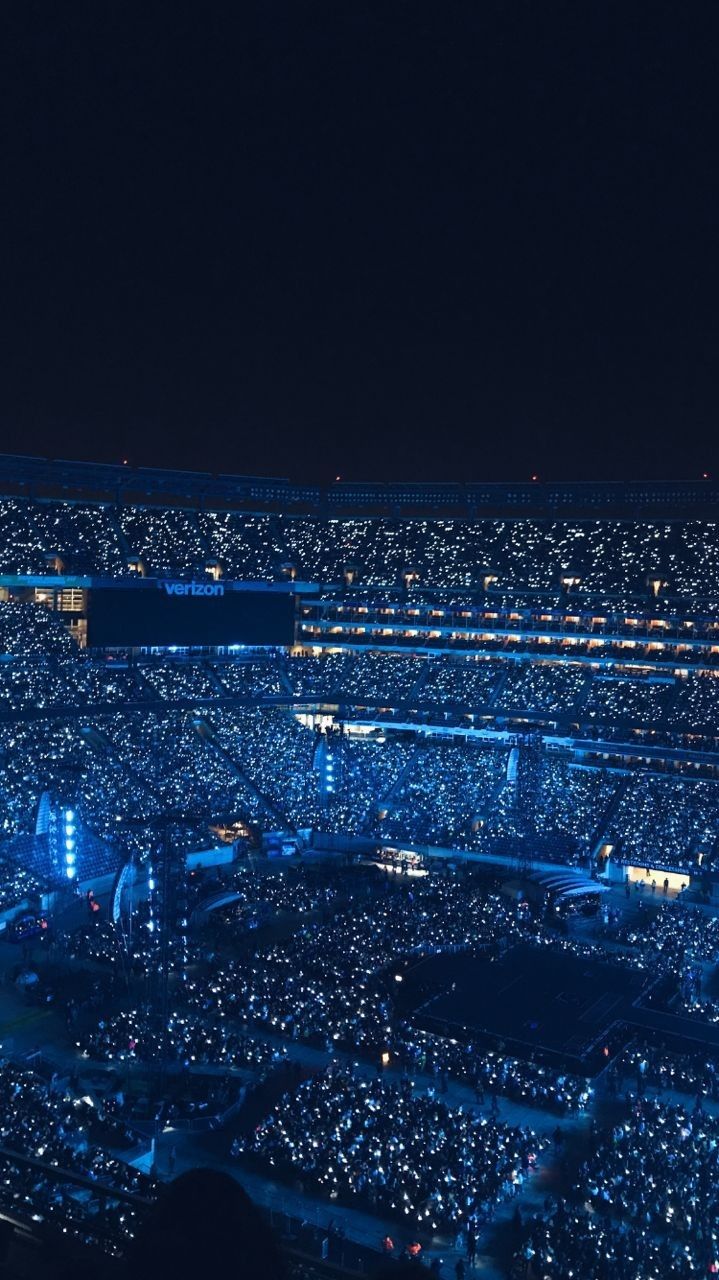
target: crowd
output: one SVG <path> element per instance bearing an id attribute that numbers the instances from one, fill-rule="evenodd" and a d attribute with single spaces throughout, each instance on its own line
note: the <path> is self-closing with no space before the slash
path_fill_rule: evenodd
<path id="1" fill-rule="evenodd" d="M 262 580 L 272 579 L 287 560 L 287 553 L 276 535 L 276 525 L 273 517 L 261 514 L 202 511 L 196 515 L 207 555 L 222 565 L 228 577 L 237 579 Z"/>
<path id="2" fill-rule="evenodd" d="M 470 656 L 464 660 L 448 657 L 438 657 L 427 661 L 428 672 L 422 691 L 422 699 L 428 703 L 451 704 L 470 709 L 487 706 L 491 702 L 503 668 L 501 663 L 491 658 L 478 658 Z"/>
<path id="3" fill-rule="evenodd" d="M 8 497 L 0 499 L 0 573 L 32 574 L 51 573 L 55 559 L 59 559 L 68 573 L 106 573 L 114 576 L 127 571 L 111 509 L 104 506 L 69 502 L 32 502 Z"/>
<path id="4" fill-rule="evenodd" d="M 584 768 L 564 759 L 545 757 L 536 763 L 533 775 L 517 785 L 506 780 L 496 795 L 495 803 L 482 830 L 482 848 L 486 851 L 516 853 L 523 838 L 530 840 L 534 855 L 571 864 L 588 864 L 605 815 L 609 810 L 617 789 L 617 776 L 605 770 Z"/>
<path id="5" fill-rule="evenodd" d="M 612 1067 L 610 1075 L 610 1092 L 615 1095 L 621 1086 L 626 1086 L 627 1082 L 637 1095 L 642 1096 L 651 1088 L 664 1093 L 672 1092 L 691 1094 L 694 1098 L 703 1097 L 719 1102 L 719 1064 L 702 1049 L 692 1052 L 677 1053 L 646 1041 L 632 1044 Z"/>
<path id="6" fill-rule="evenodd" d="M 719 1022 L 719 1002 L 702 996 L 699 975 L 689 972 L 682 983 L 678 998 L 670 997 L 666 1002 L 666 1007 L 681 1016 L 715 1025 Z"/>
<path id="7" fill-rule="evenodd" d="M 557 946 L 580 955 L 603 955 L 598 945 L 549 934 L 541 924 L 517 923 L 513 908 L 474 880 L 440 879 L 372 882 L 366 875 L 345 873 L 343 890 L 324 877 L 284 871 L 255 879 L 244 893 L 300 915 L 308 911 L 316 917 L 280 942 L 258 940 L 248 949 L 243 923 L 243 897 L 212 914 L 212 948 L 189 977 L 163 1041 L 173 1062 L 242 1065 L 246 1046 L 264 1036 L 281 1048 L 288 1040 L 303 1041 L 328 1051 L 358 1052 L 376 1063 L 384 1052 L 407 1073 L 429 1074 L 437 1091 L 446 1092 L 449 1079 L 471 1086 L 478 1101 L 504 1096 L 518 1102 L 564 1114 L 585 1108 L 591 1095 L 586 1078 L 421 1030 L 409 1023 L 396 998 L 404 966 L 414 956 L 471 950 L 495 955 L 520 935 L 539 945 Z M 153 1058 L 161 1042 L 150 1010 L 135 1009 L 132 1013 L 95 1020 L 78 1042 L 88 1057 Z M 642 966 L 637 955 L 617 953 L 616 962 Z"/>
<path id="8" fill-rule="evenodd" d="M 191 850 L 206 848 L 218 842 L 210 827 L 220 819 L 258 819 L 264 809 L 254 790 L 229 763 L 202 740 L 190 719 L 178 711 L 164 716 L 139 712 L 126 712 L 96 718 L 91 731 L 78 720 L 19 721 L 0 725 L 0 835 L 8 842 L 0 847 L 5 862 L 24 859 L 26 868 L 49 873 L 47 848 L 39 844 L 29 852 L 26 846 L 13 844 L 11 838 L 43 831 L 37 826 L 45 799 L 70 793 L 81 825 L 101 838 L 114 853 L 115 865 L 134 852 L 145 859 L 158 845 L 157 821 L 168 810 L 178 817 L 172 833 L 173 845 Z"/>
<path id="9" fill-rule="evenodd" d="M 714 674 L 706 673 L 697 673 L 685 677 L 679 682 L 676 699 L 672 705 L 672 718 L 676 726 L 695 733 L 709 726 L 714 727 L 719 721 L 717 712 L 719 705 L 719 681 Z"/>
<path id="10" fill-rule="evenodd" d="M 569 1280 L 580 1275 L 588 1280 L 612 1280 L 616 1274 L 631 1280 L 662 1280 L 667 1276 L 681 1280 L 717 1274 L 719 1263 L 716 1178 L 719 1159 L 719 1117 L 705 1112 L 700 1095 L 715 1097 L 712 1068 L 708 1075 L 686 1058 L 644 1046 L 629 1051 L 614 1069 L 610 1093 L 627 1073 L 636 1081 L 635 1092 L 629 1094 L 623 1115 L 608 1127 L 591 1125 L 588 1154 L 574 1173 L 567 1198 L 547 1197 L 543 1212 L 518 1225 L 523 1239 L 516 1255 L 516 1275 L 524 1280 Z M 699 1094 L 693 1106 L 646 1093 L 649 1085 L 661 1090 L 685 1091 Z"/>
<path id="11" fill-rule="evenodd" d="M 697 871 L 710 862 L 719 832 L 719 786 L 713 782 L 656 776 L 651 774 L 636 774 L 631 777 L 629 785 L 611 815 L 605 831 L 605 838 L 616 844 L 620 859 L 645 867 L 666 866 Z"/>
<path id="12" fill-rule="evenodd" d="M 61 616 L 42 605 L 0 600 L 0 708 L 22 709 L 27 706 L 75 707 L 130 702 L 256 697 L 283 694 L 386 708 L 400 707 L 431 719 L 450 705 L 456 714 L 494 707 L 497 713 L 529 711 L 547 716 L 571 712 L 588 732 L 660 726 L 665 736 L 681 747 L 688 732 L 712 737 L 717 701 L 715 674 L 705 671 L 688 674 L 685 668 L 692 654 L 682 656 L 662 674 L 649 676 L 642 668 L 613 675 L 556 651 L 563 661 L 551 661 L 546 641 L 526 636 L 522 640 L 522 659 L 517 662 L 507 641 L 483 635 L 478 653 L 446 657 L 382 651 L 382 634 L 368 641 L 367 650 L 346 649 L 294 655 L 289 662 L 273 653 L 249 655 L 239 650 L 220 661 L 180 655 L 146 656 L 133 663 L 110 661 L 78 650 Z M 598 651 L 599 640 L 592 640 L 595 656 L 608 656 Z"/>
<path id="13" fill-rule="evenodd" d="M 295 1093 L 284 1095 L 269 1118 L 257 1127 L 252 1136 L 236 1148 L 238 1153 L 258 1155 L 265 1167 L 281 1171 L 294 1170 L 315 1188 L 339 1202 L 359 1201 L 379 1213 L 409 1219 L 415 1227 L 456 1233 L 473 1222 L 486 1220 L 495 1204 L 516 1195 L 532 1168 L 543 1143 L 529 1127 L 509 1126 L 425 1095 L 415 1096 L 408 1081 L 400 1085 L 358 1078 L 350 1071 L 332 1067 L 300 1085 Z"/>
<path id="14" fill-rule="evenodd" d="M 651 1232 L 672 1234 L 694 1242 L 703 1241 L 708 1247 L 716 1235 L 719 1204 L 717 1173 L 719 1166 L 719 1117 L 706 1114 L 699 1105 L 695 1108 L 645 1096 L 635 1101 L 628 1116 L 608 1132 L 600 1131 L 590 1156 L 580 1169 L 575 1192 L 578 1200 L 588 1203 L 602 1213 L 645 1225 Z"/>
<path id="15" fill-rule="evenodd" d="M 248 909 L 258 904 L 271 909 L 273 914 L 288 913 L 297 916 L 314 913 L 324 916 L 332 913 L 344 899 L 353 897 L 355 885 L 349 869 L 321 865 L 312 867 L 304 864 L 277 867 L 264 865 L 256 871 L 247 861 L 190 873 L 188 898 L 191 910 L 213 902 L 218 895 L 223 899 L 232 894 L 232 900 L 209 913 L 206 919 L 219 920 L 222 933 L 231 939 L 233 923 L 243 924 Z"/>
<path id="16" fill-rule="evenodd" d="M 417 749 L 411 737 L 390 733 L 379 739 L 377 735 L 362 737 L 349 734 L 330 740 L 325 765 L 325 809 L 319 819 L 324 829 L 366 834 L 376 830 L 382 814 L 391 803 L 391 798 L 402 774 L 408 770 Z"/>
<path id="17" fill-rule="evenodd" d="M 503 944 L 518 931 L 510 905 L 481 889 L 451 880 L 413 881 L 411 886 L 386 881 L 381 891 L 343 908 L 327 923 L 312 921 L 282 942 L 261 945 L 250 957 L 239 959 L 216 956 L 208 973 L 186 983 L 186 995 L 191 1006 L 204 1013 L 212 1011 L 269 1033 L 291 1035 L 311 1042 L 379 1053 L 391 1034 L 391 995 L 382 971 L 407 956 Z"/>
<path id="18" fill-rule="evenodd" d="M 674 592 L 691 598 L 715 595 L 719 586 L 719 558 L 705 548 L 713 525 L 691 519 L 680 524 L 602 520 L 564 521 L 415 518 L 408 520 L 355 518 L 329 519 L 130 505 L 119 506 L 3 498 L 0 502 L 0 571 L 35 574 L 46 569 L 50 558 L 58 557 L 68 572 L 123 574 L 139 558 L 147 571 L 162 574 L 203 573 L 208 563 L 219 562 L 230 576 L 267 580 L 291 571 L 299 581 L 341 582 L 348 569 L 367 587 L 399 584 L 409 570 L 423 586 L 454 590 L 482 588 L 489 576 L 499 589 L 537 590 L 557 588 L 562 578 L 572 577 L 575 593 L 646 592 L 647 577 L 666 579 Z"/>
<path id="19" fill-rule="evenodd" d="M 685 960 L 702 960 L 716 963 L 719 958 L 719 919 L 697 908 L 693 908 L 681 902 L 663 902 L 659 908 L 650 903 L 640 903 L 638 917 L 616 933 L 618 940 L 630 946 L 640 947 L 646 954 L 660 953 L 681 964 Z"/>
<path id="20" fill-rule="evenodd" d="M 37 1221 L 55 1219 L 63 1230 L 69 1230 L 85 1241 L 108 1246 L 108 1235 L 118 1248 L 123 1238 L 133 1235 L 139 1218 L 131 1202 L 112 1198 L 112 1191 L 131 1193 L 146 1199 L 155 1196 L 154 1182 L 113 1152 L 129 1150 L 136 1142 L 132 1134 L 109 1114 L 100 1117 L 92 1100 L 78 1095 L 55 1075 L 48 1082 L 34 1072 L 6 1061 L 0 1064 L 0 1146 L 4 1151 L 0 1191 L 0 1206 Z M 62 1174 L 78 1175 L 95 1185 L 101 1196 L 62 1181 Z M 12 1163 L 12 1154 L 39 1162 L 33 1166 Z M 105 1142 L 100 1146 L 93 1136 L 101 1131 Z"/>
<path id="21" fill-rule="evenodd" d="M 478 848 L 483 825 L 492 810 L 492 799 L 507 773 L 507 753 L 485 749 L 471 740 L 458 739 L 422 742 L 412 767 L 403 778 L 379 824 L 380 834 L 387 839 L 402 839 L 429 844 Z"/>
<path id="22" fill-rule="evenodd" d="M 559 664 L 525 661 L 509 664 L 506 676 L 496 695 L 496 702 L 499 707 L 513 710 L 530 708 L 534 710 L 550 713 L 570 709 L 581 695 L 590 678 L 586 668 L 580 664 Z"/>
<path id="23" fill-rule="evenodd" d="M 457 1080 L 472 1086 L 478 1106 L 499 1095 L 530 1107 L 546 1108 L 562 1115 L 586 1109 L 592 1093 L 588 1079 L 538 1063 L 490 1051 L 468 1042 L 462 1042 L 406 1025 L 398 1027 L 394 1043 L 399 1046 L 402 1060 L 410 1070 L 430 1073 L 441 1091 L 446 1090 L 447 1079 Z"/>
<path id="24" fill-rule="evenodd" d="M 265 810 L 264 825 L 306 829 L 318 825 L 320 812 L 319 774 L 315 767 L 316 740 L 314 733 L 282 710 L 226 710 L 211 717 L 210 722 L 215 738 L 226 758 L 249 785 L 255 798 L 254 805 Z"/>
<path id="25" fill-rule="evenodd" d="M 0 911 L 14 907 L 26 900 L 35 899 L 41 888 L 41 879 L 37 871 L 29 867 L 15 852 L 7 851 L 0 842 Z"/>
<path id="26" fill-rule="evenodd" d="M 256 820 L 262 810 L 256 794 L 239 771 L 232 766 L 225 756 L 215 752 L 199 732 L 193 720 L 179 711 L 163 715 L 152 712 L 109 717 L 101 722 L 102 730 L 116 759 L 157 797 L 162 811 L 203 818 L 207 826 L 217 818 L 245 817 Z"/>
<path id="27" fill-rule="evenodd" d="M 426 676 L 427 664 L 423 658 L 379 651 L 367 652 L 344 651 L 311 657 L 296 657 L 289 662 L 288 670 L 295 692 L 302 695 L 317 694 L 330 701 L 335 697 L 361 700 L 374 705 L 386 706 L 409 701 L 418 682 Z"/>
<path id="28" fill-rule="evenodd" d="M 273 1046 L 258 1037 L 252 1037 L 225 1024 L 220 1013 L 217 1019 L 202 1017 L 192 1011 L 173 1012 L 166 1026 L 161 1026 L 151 1006 L 125 1010 L 111 1017 L 100 1017 L 75 1043 L 85 1057 L 107 1062 L 127 1063 L 134 1061 L 149 1063 L 164 1061 L 184 1068 L 210 1066 L 228 1069 L 256 1069 L 282 1059 L 287 1051 L 281 1046 Z"/>
<path id="29" fill-rule="evenodd" d="M 283 690 L 284 668 L 278 657 L 262 660 L 250 660 L 234 657 L 221 662 L 209 663 L 209 669 L 219 682 L 218 686 L 222 694 L 240 697 L 253 697 L 259 695 L 278 696 Z"/>
<path id="30" fill-rule="evenodd" d="M 70 786 L 84 826 L 126 857 L 134 850 L 143 857 L 156 840 L 151 831 L 161 813 L 173 812 L 180 819 L 172 838 L 191 851 L 216 843 L 215 826 L 239 821 L 255 829 L 333 832 L 373 836 L 381 840 L 511 855 L 530 837 L 534 856 L 586 865 L 601 840 L 614 845 L 616 858 L 640 865 L 698 873 L 712 865 L 719 829 L 719 785 L 714 781 L 644 773 L 628 777 L 544 751 L 531 776 L 515 777 L 510 768 L 511 745 L 486 744 L 462 735 L 440 737 L 387 727 L 383 732 L 334 734 L 325 740 L 284 709 L 201 706 L 195 712 L 149 704 L 144 712 L 119 706 L 91 716 L 0 723 L 0 840 L 35 832 L 41 798 Z M 211 673 L 168 664 L 141 679 L 188 698 L 212 681 Z M 16 901 L 7 881 L 23 875 L 9 844 L 0 853 L 7 870 L 0 895 Z M 113 688 L 119 692 L 126 676 L 120 675 Z M 664 877 L 654 872 L 658 893 Z"/>
<path id="31" fill-rule="evenodd" d="M 533 854 L 566 862 L 586 862 L 617 787 L 617 777 L 598 769 L 576 767 L 561 757 L 543 756 L 531 780 L 517 782 L 508 772 L 509 751 L 485 746 L 459 737 L 452 740 L 425 742 L 400 782 L 376 828 L 383 837 L 484 852 L 515 853 L 528 834 L 531 839 Z"/>
<path id="32" fill-rule="evenodd" d="M 197 698 L 203 700 L 216 698 L 218 694 L 218 685 L 203 663 L 188 663 L 170 660 L 162 663 L 147 663 L 139 668 L 141 676 L 150 686 L 155 694 L 168 701 L 183 700 Z"/>
<path id="33" fill-rule="evenodd" d="M 500 1203 L 517 1197 L 543 1145 L 531 1127 L 501 1124 L 502 1099 L 564 1118 L 590 1107 L 591 1082 L 557 1068 L 422 1030 L 409 1021 L 398 995 L 413 957 L 470 950 L 498 954 L 516 939 L 589 957 L 607 957 L 600 942 L 558 934 L 494 893 L 486 877 L 475 872 L 392 878 L 361 867 L 265 866 L 260 873 L 243 864 L 191 873 L 188 898 L 195 920 L 215 898 L 233 898 L 206 914 L 212 925 L 211 947 L 193 943 L 193 965 L 186 981 L 174 988 L 169 1020 L 162 1024 L 151 1001 L 110 1013 L 97 1003 L 72 1020 L 71 1035 L 83 1055 L 121 1068 L 163 1061 L 187 1080 L 257 1077 L 296 1054 L 292 1042 L 306 1041 L 335 1063 L 284 1095 L 267 1118 L 233 1143 L 233 1152 L 272 1176 L 301 1178 L 304 1190 L 401 1220 L 408 1229 L 467 1239 L 491 1221 Z M 719 1147 L 719 1120 L 651 1093 L 682 1092 L 714 1101 L 719 1091 L 711 1060 L 636 1042 L 607 1076 L 609 1097 L 631 1090 L 629 1113 L 610 1130 L 590 1128 L 590 1154 L 573 1175 L 572 1207 L 560 1203 L 524 1230 L 521 1259 L 528 1275 L 564 1277 L 585 1258 L 589 1239 L 604 1238 L 610 1260 L 639 1257 L 647 1268 L 689 1253 L 698 1258 L 709 1244 L 716 1205 L 711 1183 Z M 611 960 L 646 970 L 647 977 L 678 968 L 698 950 L 700 913 L 667 904 L 655 910 L 655 939 L 641 916 Z M 114 964 L 107 923 L 71 943 L 77 957 Z M 246 911 L 264 902 L 283 935 L 245 932 Z M 134 1179 L 114 1157 L 93 1155 L 104 1176 Z M 60 1089 L 68 1115 L 95 1124 L 98 1117 Z M 337 1054 L 369 1059 L 377 1075 L 337 1065 Z M 473 1091 L 464 1107 L 447 1098 L 456 1082 Z M 109 1112 L 121 1141 L 126 1109 Z M 571 1243 L 566 1221 L 577 1229 Z"/>
<path id="34" fill-rule="evenodd" d="M 158 509 L 149 507 L 125 506 L 113 513 L 119 533 L 130 550 L 131 558 L 141 561 L 143 567 L 157 574 L 191 574 L 199 570 L 206 556 L 204 543 L 195 512 L 174 508 Z"/>
<path id="35" fill-rule="evenodd" d="M 652 725 L 666 720 L 676 690 L 675 681 L 671 678 L 619 678 L 612 676 L 598 675 L 592 680 L 584 712 L 588 719 L 619 721 L 629 720 L 638 725 Z"/>
<path id="36" fill-rule="evenodd" d="M 123 967 L 136 972 L 144 972 L 146 967 L 146 958 L 138 937 L 136 950 L 124 936 L 118 926 L 108 919 L 91 920 L 74 930 L 71 934 L 56 933 L 53 940 L 56 951 L 72 960 L 79 961 L 89 961 L 104 967 Z"/>
<path id="37" fill-rule="evenodd" d="M 51 611 L 44 607 L 8 599 L 0 601 L 0 658 L 17 658 L 28 661 L 39 658 L 71 658 L 77 651 L 69 631 Z"/>
<path id="38" fill-rule="evenodd" d="M 713 1274 L 709 1269 L 716 1257 L 710 1247 L 705 1249 L 660 1235 L 627 1219 L 620 1221 L 548 1196 L 549 1208 L 531 1219 L 526 1228 L 523 1242 L 516 1255 L 514 1275 L 521 1280 L 612 1280 L 620 1275 L 623 1280 L 691 1280 Z"/>
<path id="39" fill-rule="evenodd" d="M 266 694 L 277 695 L 281 690 L 281 667 L 277 657 L 269 654 L 249 659 L 243 653 L 234 654 L 219 661 L 168 655 L 142 658 L 131 662 L 90 655 L 78 649 L 61 616 L 42 605 L 6 601 L 0 601 L 0 709 L 98 707 L 164 701 L 218 700 L 228 696 L 259 697 Z"/>

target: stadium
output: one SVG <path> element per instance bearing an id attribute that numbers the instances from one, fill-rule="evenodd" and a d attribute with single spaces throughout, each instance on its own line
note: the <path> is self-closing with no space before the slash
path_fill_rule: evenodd
<path id="1" fill-rule="evenodd" d="M 202 1164 L 235 1174 L 286 1237 L 293 1266 L 324 1274 L 368 1273 L 383 1253 L 414 1251 L 449 1277 L 460 1257 L 492 1274 L 563 1277 L 599 1250 L 626 1276 L 704 1275 L 715 1256 L 719 1123 L 716 887 L 719 864 L 719 488 L 709 480 L 680 484 L 297 485 L 289 481 L 2 456 L 0 463 L 0 879 L 4 1112 L 0 1209 L 15 1236 L 56 1241 L 102 1268 L 122 1265 L 169 1177 Z M 565 1199 L 521 1246 L 511 1223 L 536 1190 Z M 576 1159 L 558 1160 L 570 1135 Z"/>

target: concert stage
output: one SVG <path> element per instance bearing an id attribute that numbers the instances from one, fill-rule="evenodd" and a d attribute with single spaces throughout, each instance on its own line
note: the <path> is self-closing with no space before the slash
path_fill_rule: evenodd
<path id="1" fill-rule="evenodd" d="M 633 1004 L 647 981 L 647 974 L 594 960 L 579 958 L 569 950 L 558 952 L 519 944 L 499 960 L 466 955 L 434 956 L 423 960 L 406 973 L 403 997 L 413 1009 L 415 1025 L 459 1039 L 474 1039 L 486 1047 L 498 1048 L 501 1041 L 506 1051 L 523 1058 L 533 1052 L 556 1065 L 593 1074 L 605 1062 L 604 1045 L 609 1044 L 612 1055 L 631 1037 L 626 1025 L 636 1016 Z"/>

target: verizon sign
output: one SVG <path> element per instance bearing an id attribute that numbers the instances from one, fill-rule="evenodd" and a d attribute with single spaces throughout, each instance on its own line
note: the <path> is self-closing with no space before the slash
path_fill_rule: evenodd
<path id="1" fill-rule="evenodd" d="M 219 583 L 207 583 L 162 581 L 157 585 L 169 596 L 216 597 L 222 597 L 225 593 L 224 585 Z"/>

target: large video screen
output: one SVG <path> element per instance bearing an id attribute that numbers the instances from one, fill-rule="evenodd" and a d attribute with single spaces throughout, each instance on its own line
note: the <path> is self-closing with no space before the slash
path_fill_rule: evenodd
<path id="1" fill-rule="evenodd" d="M 94 647 L 269 645 L 288 645 L 293 642 L 294 598 L 289 592 L 235 591 L 219 584 L 160 582 L 149 586 L 121 589 L 103 588 L 91 589 L 88 594 L 88 645 Z"/>

